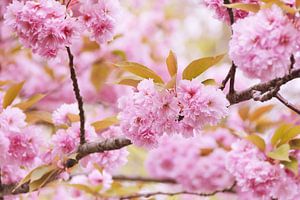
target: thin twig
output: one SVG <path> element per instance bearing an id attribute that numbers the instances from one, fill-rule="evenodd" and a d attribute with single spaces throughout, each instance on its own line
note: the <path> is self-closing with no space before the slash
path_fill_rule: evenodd
<path id="1" fill-rule="evenodd" d="M 255 95 L 255 93 L 260 92 L 261 95 L 265 94 L 265 93 L 270 91 L 270 89 L 274 88 L 278 88 L 278 91 L 282 85 L 292 80 L 300 77 L 300 69 L 296 69 L 298 70 L 293 70 L 291 73 L 280 78 L 276 78 L 264 83 L 257 84 L 247 89 L 240 92 L 236 92 L 232 94 L 228 94 L 227 97 L 231 105 L 235 104 L 252 99 Z"/>
<path id="2" fill-rule="evenodd" d="M 237 68 L 233 61 L 232 60 L 232 64 L 230 69 L 227 75 L 223 81 L 222 82 L 222 86 L 219 88 L 222 90 L 224 89 L 228 81 L 230 80 L 229 93 L 229 94 L 233 94 L 235 92 L 234 88 L 235 80 L 236 68 Z M 228 13 L 230 21 L 230 25 L 233 25 L 234 23 L 234 14 L 232 8 L 227 8 Z M 225 4 L 229 4 L 232 3 L 228 0 L 224 0 L 223 3 Z M 232 28 L 231 31 L 232 33 Z"/>
<path id="3" fill-rule="evenodd" d="M 0 193 L 4 192 L 3 191 L 2 178 L 2 170 L 0 167 Z M 4 200 L 4 197 L 2 196 L 0 196 L 0 200 Z"/>
<path id="4" fill-rule="evenodd" d="M 73 90 L 75 94 L 76 99 L 78 104 L 79 113 L 80 121 L 80 144 L 82 145 L 86 142 L 85 137 L 85 116 L 83 106 L 83 100 L 81 94 L 80 96 L 80 91 L 76 74 L 74 66 L 74 57 L 69 47 L 66 47 L 69 59 L 70 76 L 73 84 Z"/>
<path id="5" fill-rule="evenodd" d="M 229 188 L 221 190 L 217 190 L 211 193 L 201 193 L 185 191 L 177 192 L 159 192 L 145 193 L 132 195 L 128 196 L 124 196 L 119 198 L 120 200 L 133 199 L 144 197 L 147 198 L 154 196 L 160 195 L 169 196 L 174 196 L 186 194 L 187 195 L 201 196 L 202 197 L 212 196 L 218 193 L 233 192 L 233 190 L 236 184 L 236 182 Z"/>
<path id="6" fill-rule="evenodd" d="M 77 154 L 78 152 L 76 159 L 69 159 L 64 163 L 64 167 L 66 168 L 70 168 L 78 164 L 79 160 L 88 155 L 94 153 L 101 153 L 105 151 L 115 150 L 120 149 L 131 144 L 131 142 L 129 139 L 121 138 L 117 138 L 113 139 L 107 139 L 103 141 L 97 142 L 85 143 L 82 147 L 84 148 L 79 148 Z M 0 198 L 6 195 L 19 194 L 28 193 L 30 190 L 28 181 L 17 188 L 15 187 L 19 184 L 17 183 L 15 184 L 3 185 L 3 190 L 0 194 Z M 61 173 L 64 170 L 59 170 L 58 173 Z M 55 176 L 57 178 L 59 174 Z"/>
<path id="7" fill-rule="evenodd" d="M 278 93 L 275 95 L 276 98 L 287 107 L 289 108 L 295 112 L 300 115 L 300 110 L 295 107 L 294 105 L 289 102 L 283 97 Z"/>
<path id="8" fill-rule="evenodd" d="M 140 182 L 157 183 L 175 184 L 178 183 L 175 180 L 171 179 L 162 179 L 146 177 L 141 177 L 135 176 L 137 177 L 132 176 L 116 175 L 117 176 L 113 176 L 113 180 L 120 181 Z"/>

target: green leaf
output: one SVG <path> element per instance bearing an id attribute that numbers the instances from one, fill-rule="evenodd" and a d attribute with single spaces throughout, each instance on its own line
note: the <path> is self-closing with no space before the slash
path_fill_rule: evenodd
<path id="1" fill-rule="evenodd" d="M 267 155 L 269 157 L 275 160 L 286 161 L 290 161 L 289 157 L 289 153 L 290 147 L 288 144 L 284 144 L 280 146 L 273 151 L 272 152 L 268 152 Z"/>
<path id="2" fill-rule="evenodd" d="M 197 77 L 207 70 L 208 69 L 218 63 L 225 55 L 226 54 L 222 54 L 214 57 L 207 57 L 198 59 L 191 62 L 184 70 L 182 75 L 182 79 L 192 80 L 192 79 Z"/>
<path id="3" fill-rule="evenodd" d="M 300 150 L 300 139 L 294 139 L 290 141 L 289 140 L 289 144 L 291 148 L 291 149 Z"/>
<path id="4" fill-rule="evenodd" d="M 258 147 L 261 151 L 265 151 L 266 144 L 265 143 L 264 139 L 259 136 L 255 134 L 253 134 L 248 136 L 244 139 L 246 139 L 251 142 Z"/>
<path id="5" fill-rule="evenodd" d="M 178 68 L 177 70 L 177 60 L 175 54 L 171 51 L 170 51 L 168 56 L 166 60 L 166 62 L 169 73 L 171 77 L 176 76 Z"/>
<path id="6" fill-rule="evenodd" d="M 31 107 L 46 96 L 47 95 L 41 94 L 35 94 L 35 95 L 31 97 L 27 100 L 23 102 L 19 103 L 15 105 L 14 106 L 19 108 L 23 110 L 26 110 Z"/>
<path id="7" fill-rule="evenodd" d="M 95 191 L 90 187 L 88 185 L 80 184 L 67 184 L 67 186 L 69 186 L 81 191 L 83 191 L 89 194 L 96 195 L 97 195 L 97 191 Z"/>
<path id="8" fill-rule="evenodd" d="M 277 145 L 281 145 L 288 142 L 295 137 L 300 134 L 300 126 L 295 126 L 291 127 L 284 135 L 282 135 L 280 143 Z"/>
<path id="9" fill-rule="evenodd" d="M 246 106 L 241 107 L 238 111 L 239 114 L 242 120 L 245 121 L 249 116 L 250 107 L 246 105 Z"/>
<path id="10" fill-rule="evenodd" d="M 164 88 L 166 89 L 170 89 L 175 87 L 176 85 L 176 81 L 177 77 L 175 76 L 173 76 L 170 81 L 165 84 Z"/>
<path id="11" fill-rule="evenodd" d="M 217 82 L 213 79 L 207 79 L 203 81 L 202 80 L 202 84 L 207 85 L 213 85 L 213 86 L 217 85 Z"/>
<path id="12" fill-rule="evenodd" d="M 294 125 L 290 124 L 283 124 L 279 126 L 276 130 L 271 139 L 271 142 L 272 146 L 276 146 L 280 141 L 281 139 L 288 130 L 292 128 L 291 127 Z"/>
<path id="13" fill-rule="evenodd" d="M 257 109 L 252 113 L 251 113 L 249 117 L 250 121 L 254 121 L 257 120 L 264 115 L 269 112 L 273 109 L 274 105 L 268 105 L 260 107 Z"/>
<path id="14" fill-rule="evenodd" d="M 137 86 L 141 81 L 141 79 L 132 78 L 126 77 L 128 78 L 123 78 L 117 82 L 117 84 L 124 85 L 132 86 L 133 87 L 137 87 Z"/>
<path id="15" fill-rule="evenodd" d="M 14 100 L 18 95 L 21 90 L 23 86 L 24 82 L 20 82 L 22 83 L 15 84 L 10 87 L 6 92 L 3 100 L 3 108 L 7 108 Z"/>
<path id="16" fill-rule="evenodd" d="M 259 11 L 260 10 L 260 6 L 258 4 L 254 4 L 240 3 L 234 3 L 230 4 L 223 4 L 225 7 L 230 8 L 238 9 L 249 12 L 253 12 L 255 13 Z"/>
<path id="17" fill-rule="evenodd" d="M 78 114 L 76 115 L 77 114 L 68 113 L 67 116 L 68 120 L 72 123 L 81 121 L 80 120 L 80 116 Z"/>
<path id="18" fill-rule="evenodd" d="M 300 7 L 300 0 L 296 0 L 296 8 L 299 9 Z"/>
<path id="19" fill-rule="evenodd" d="M 298 164 L 298 160 L 296 158 L 292 157 L 290 157 L 291 162 L 290 160 L 290 162 L 286 161 L 283 161 L 281 162 L 285 167 L 286 168 L 290 170 L 297 176 L 298 174 L 298 169 L 299 171 Z"/>
<path id="20" fill-rule="evenodd" d="M 96 131 L 100 131 L 105 129 L 111 126 L 119 123 L 119 121 L 116 116 L 112 116 L 114 117 L 109 117 L 104 119 L 100 121 L 97 121 L 91 124 L 94 127 Z"/>
<path id="21" fill-rule="evenodd" d="M 94 63 L 92 66 L 90 77 L 90 79 L 93 85 L 98 92 L 100 90 L 102 86 L 105 82 L 110 74 L 111 70 L 108 64 L 105 63 L 101 61 Z"/>
<path id="22" fill-rule="evenodd" d="M 55 169 L 57 169 L 52 165 L 43 165 L 34 169 L 25 176 L 18 184 L 14 189 L 15 190 L 25 183 L 29 182 L 30 183 L 38 180 L 42 178 L 44 175 L 49 173 Z"/>
<path id="23" fill-rule="evenodd" d="M 52 118 L 52 114 L 48 112 L 44 111 L 30 111 L 26 112 L 26 122 L 32 124 L 39 122 L 45 122 L 51 124 L 53 124 Z"/>
<path id="24" fill-rule="evenodd" d="M 153 71 L 145 66 L 142 65 L 137 63 L 131 62 L 121 62 L 123 63 L 119 63 L 115 65 L 119 67 L 124 70 L 134 74 L 143 78 L 149 79 L 153 79 L 154 82 L 159 83 L 164 83 L 161 77 L 158 75 Z"/>

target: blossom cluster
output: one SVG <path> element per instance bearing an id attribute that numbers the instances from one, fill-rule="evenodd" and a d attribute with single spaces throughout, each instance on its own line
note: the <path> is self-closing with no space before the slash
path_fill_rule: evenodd
<path id="1" fill-rule="evenodd" d="M 63 167 L 64 161 L 72 154 L 76 152 L 79 145 L 80 139 L 80 129 L 79 122 L 73 122 L 69 120 L 68 115 L 72 114 L 77 116 L 79 112 L 76 104 L 63 104 L 53 112 L 52 117 L 54 123 L 58 125 L 58 129 L 54 135 L 53 133 L 51 140 L 49 144 L 50 147 L 48 152 L 46 152 L 43 156 L 45 162 L 48 163 L 54 162 L 58 167 Z M 128 153 L 126 148 L 117 150 L 100 153 L 96 153 L 89 155 L 84 158 L 80 160 L 80 164 L 85 172 L 93 172 L 95 169 L 95 164 L 104 169 L 106 172 L 111 173 L 115 171 L 119 167 L 127 162 L 127 157 Z M 122 134 L 120 128 L 116 126 L 116 127 L 113 126 L 103 132 L 99 134 L 95 131 L 94 127 L 86 123 L 85 126 L 85 136 L 87 141 L 99 141 L 114 137 L 118 137 Z M 67 129 L 62 127 L 67 126 Z"/>
<path id="2" fill-rule="evenodd" d="M 225 169 L 225 159 L 227 151 L 219 147 L 216 140 L 209 134 L 204 134 L 204 135 L 192 138 L 183 138 L 179 136 L 163 137 L 160 142 L 158 148 L 151 150 L 146 161 L 146 166 L 150 175 L 159 178 L 167 178 L 175 180 L 185 189 L 191 191 L 197 191 L 207 193 L 228 188 L 233 184 L 234 180 L 233 176 Z M 231 137 L 231 135 L 224 131 L 224 135 Z"/>
<path id="3" fill-rule="evenodd" d="M 5 15 L 4 13 L 5 24 L 15 32 L 24 46 L 31 49 L 35 53 L 48 58 L 52 58 L 57 56 L 59 51 L 67 46 L 70 46 L 75 39 L 86 29 L 91 33 L 93 39 L 100 43 L 103 43 L 113 38 L 115 26 L 115 20 L 117 3 L 113 1 L 106 1 L 102 0 L 96 1 L 85 1 L 79 2 L 80 6 L 79 10 L 80 14 L 78 17 L 73 17 L 71 13 L 68 12 L 66 6 L 54 0 L 44 0 L 20 2 L 15 0 L 13 3 L 8 6 Z"/>
<path id="4" fill-rule="evenodd" d="M 210 9 L 214 11 L 215 15 L 216 18 L 226 22 L 226 23 L 230 24 L 230 17 L 228 11 L 228 10 L 224 5 L 224 1 L 222 0 L 203 0 L 204 5 L 208 7 Z M 236 20 L 244 18 L 250 14 L 246 11 L 245 11 L 238 9 L 234 9 L 233 12 L 233 18 Z M 234 3 L 242 3 L 249 4 L 253 3 L 254 4 L 259 2 L 256 0 L 234 0 L 229 2 Z"/>
<path id="5" fill-rule="evenodd" d="M 261 10 L 257 13 L 237 21 L 232 25 L 233 34 L 229 44 L 229 54 L 234 63 L 250 78 L 258 78 L 264 81 L 283 76 L 288 73 L 292 62 L 290 57 L 298 51 L 299 31 L 294 24 L 294 20 L 289 17 L 277 6 L 274 5 L 270 8 Z"/>
<path id="6" fill-rule="evenodd" d="M 189 81 L 187 80 L 181 80 L 175 89 L 162 89 L 157 87 L 152 80 L 145 79 L 138 84 L 137 90 L 126 96 L 120 97 L 118 106 L 121 111 L 119 115 L 121 121 L 120 124 L 124 135 L 131 139 L 136 145 L 142 146 L 150 148 L 156 146 L 160 137 L 165 133 L 171 135 L 175 133 L 179 133 L 187 137 L 194 135 L 194 131 L 202 128 L 206 125 L 216 125 L 220 120 L 226 116 L 228 111 L 227 107 L 229 103 L 222 91 L 212 86 L 206 86 L 196 80 Z"/>
<path id="7" fill-rule="evenodd" d="M 20 41 L 24 46 L 33 50 L 33 52 L 46 57 L 53 57 L 57 56 L 58 51 L 66 46 L 70 45 L 73 38 L 77 35 L 78 31 L 79 31 L 74 19 L 67 17 L 66 19 L 66 7 L 62 5 L 58 2 L 54 0 L 42 0 L 38 2 L 32 1 L 27 1 L 24 3 L 16 1 L 9 5 L 6 12 L 4 16 L 6 24 L 16 32 L 20 39 Z"/>
<path id="8" fill-rule="evenodd" d="M 118 1 L 110 0 L 109 1 L 103 0 L 91 0 L 85 1 L 87 0 L 84 0 L 80 1 L 82 5 L 81 4 L 79 11 L 81 14 L 80 19 L 86 29 L 87 28 L 91 33 L 91 39 L 96 41 L 100 43 L 104 43 L 105 42 L 113 39 L 113 36 L 115 28 L 116 19 L 118 15 L 117 14 L 120 10 L 119 8 Z"/>
<path id="9" fill-rule="evenodd" d="M 289 200 L 297 199 L 299 196 L 299 192 L 300 184 L 298 178 L 291 172 L 281 167 L 279 163 L 273 163 L 269 161 L 264 153 L 251 143 L 247 141 L 243 140 L 239 140 L 232 145 L 232 151 L 228 155 L 226 161 L 226 167 L 230 173 L 234 176 L 241 191 L 241 195 L 247 194 L 253 197 L 253 199 L 270 199 L 270 198 L 282 200 L 284 199 Z M 299 154 L 295 152 L 297 155 Z"/>
<path id="10" fill-rule="evenodd" d="M 43 140 L 39 137 L 41 130 L 37 127 L 28 125 L 25 121 L 26 117 L 23 111 L 18 108 L 14 107 L 8 107 L 0 111 L 0 149 L 1 147 L 0 165 L 2 172 L 3 182 L 8 184 L 13 183 L 20 180 L 26 171 L 20 166 L 32 168 L 31 167 L 36 163 L 40 162 L 39 156 L 41 155 L 41 151 L 40 146 L 43 145 Z"/>

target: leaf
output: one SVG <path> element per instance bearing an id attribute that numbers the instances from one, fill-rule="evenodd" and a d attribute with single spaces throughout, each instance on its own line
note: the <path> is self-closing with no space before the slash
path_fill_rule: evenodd
<path id="1" fill-rule="evenodd" d="M 14 100 L 17 96 L 21 90 L 23 86 L 24 82 L 20 82 L 22 83 L 15 84 L 10 87 L 6 92 L 3 100 L 3 108 L 7 108 Z"/>
<path id="2" fill-rule="evenodd" d="M 0 82 L 0 87 L 1 87 L 5 85 L 11 83 L 11 81 L 5 80 L 1 81 Z"/>
<path id="3" fill-rule="evenodd" d="M 89 194 L 96 195 L 97 193 L 97 191 L 95 191 L 87 185 L 81 184 L 67 184 L 67 186 L 69 186 L 81 191 L 83 191 Z"/>
<path id="4" fill-rule="evenodd" d="M 271 8 L 274 4 L 281 8 L 281 9 L 287 13 L 294 14 L 297 12 L 297 9 L 294 8 L 287 5 L 283 2 L 279 0 L 261 0 L 267 4 L 261 5 L 261 9 L 266 9 Z"/>
<path id="5" fill-rule="evenodd" d="M 141 81 L 141 79 L 128 78 L 124 78 L 120 80 L 116 83 L 122 85 L 126 85 L 134 87 L 138 87 L 137 86 Z"/>
<path id="6" fill-rule="evenodd" d="M 300 139 L 294 139 L 290 141 L 289 140 L 289 144 L 291 148 L 291 149 L 300 150 Z"/>
<path id="7" fill-rule="evenodd" d="M 267 105 L 265 106 L 259 107 L 259 108 L 254 111 L 254 112 L 250 114 L 249 119 L 250 121 L 254 121 L 257 120 L 265 114 L 270 111 L 271 111 L 274 106 L 275 105 Z"/>
<path id="8" fill-rule="evenodd" d="M 82 51 L 95 51 L 100 49 L 100 47 L 98 43 L 94 41 L 92 41 L 87 37 L 83 37 L 83 42 Z"/>
<path id="9" fill-rule="evenodd" d="M 171 80 L 165 84 L 164 88 L 166 89 L 170 89 L 175 87 L 176 85 L 176 81 L 177 77 L 175 76 L 173 76 Z"/>
<path id="10" fill-rule="evenodd" d="M 266 151 L 265 150 L 266 145 L 264 139 L 257 135 L 256 134 L 252 134 L 252 135 L 247 136 L 245 139 L 251 142 L 256 146 L 262 151 Z"/>
<path id="11" fill-rule="evenodd" d="M 90 80 L 93 85 L 98 92 L 100 90 L 102 86 L 105 82 L 110 74 L 111 70 L 109 66 L 105 63 L 101 61 L 94 63 L 92 66 L 90 77 Z"/>
<path id="12" fill-rule="evenodd" d="M 52 165 L 43 165 L 34 169 L 25 176 L 18 184 L 14 189 L 15 190 L 21 186 L 22 185 L 28 182 L 33 182 L 40 179 L 46 174 L 50 172 L 55 169 L 57 169 Z"/>
<path id="13" fill-rule="evenodd" d="M 59 174 L 64 170 L 60 169 L 54 169 L 49 172 L 45 174 L 39 179 L 34 181 L 30 181 L 29 186 L 29 190 L 30 192 L 35 191 L 43 187 L 50 182 L 56 179 Z"/>
<path id="14" fill-rule="evenodd" d="M 295 137 L 300 134 L 300 126 L 295 126 L 291 127 L 284 135 L 282 135 L 280 143 L 277 145 L 281 145 L 288 142 Z"/>
<path id="15" fill-rule="evenodd" d="M 300 5 L 300 0 L 296 0 L 296 8 L 299 9 Z"/>
<path id="16" fill-rule="evenodd" d="M 281 162 L 284 166 L 286 168 L 293 172 L 297 177 L 299 169 L 298 166 L 298 160 L 296 158 L 292 157 L 290 157 L 291 162 L 290 160 L 290 162 L 286 161 L 283 161 Z"/>
<path id="17" fill-rule="evenodd" d="M 289 153 L 290 147 L 288 144 L 284 144 L 280 146 L 273 151 L 272 152 L 268 152 L 267 155 L 269 157 L 275 160 L 286 161 L 290 161 L 289 157 Z"/>
<path id="18" fill-rule="evenodd" d="M 248 118 L 250 109 L 250 107 L 246 105 L 246 106 L 241 107 L 238 111 L 239 114 L 242 120 L 244 121 Z"/>
<path id="19" fill-rule="evenodd" d="M 45 122 L 51 124 L 53 124 L 52 117 L 51 113 L 50 112 L 42 111 L 28 111 L 30 112 L 26 112 L 26 122 L 32 124 L 39 122 Z"/>
<path id="20" fill-rule="evenodd" d="M 198 59 L 191 62 L 184 70 L 182 75 L 182 79 L 192 80 L 192 79 L 197 77 L 207 70 L 208 69 L 218 63 L 225 55 L 226 54 L 222 54 L 214 57 L 207 57 Z"/>
<path id="21" fill-rule="evenodd" d="M 276 146 L 277 144 L 281 139 L 288 129 L 289 130 L 293 125 L 291 124 L 283 124 L 277 128 L 271 139 L 271 142 L 272 146 Z"/>
<path id="22" fill-rule="evenodd" d="M 230 8 L 238 9 L 249 12 L 253 12 L 255 13 L 259 11 L 260 10 L 260 6 L 258 4 L 254 4 L 240 3 L 234 3 L 230 4 L 223 4 L 225 7 Z"/>
<path id="23" fill-rule="evenodd" d="M 120 69 L 122 69 L 136 75 L 141 77 L 144 78 L 149 79 L 153 79 L 154 82 L 159 83 L 164 83 L 161 77 L 158 75 L 153 71 L 145 66 L 142 65 L 137 63 L 131 62 L 123 62 L 115 65 L 122 68 Z"/>
<path id="24" fill-rule="evenodd" d="M 177 70 L 177 59 L 175 54 L 171 51 L 170 51 L 168 56 L 166 60 L 166 64 L 167 64 L 168 71 L 171 77 L 176 76 L 178 68 Z"/>
<path id="25" fill-rule="evenodd" d="M 105 129 L 109 127 L 118 123 L 119 123 L 119 121 L 116 116 L 112 116 L 114 117 L 108 117 L 100 121 L 97 121 L 91 124 L 95 129 L 96 131 L 100 131 Z"/>
<path id="26" fill-rule="evenodd" d="M 31 107 L 46 96 L 47 95 L 41 94 L 35 94 L 35 95 L 31 97 L 27 100 L 23 102 L 19 103 L 13 106 L 20 108 L 22 110 L 26 110 Z"/>
<path id="27" fill-rule="evenodd" d="M 125 52 L 121 50 L 114 50 L 113 49 L 112 54 L 121 58 L 121 60 L 127 60 L 127 57 Z"/>
<path id="28" fill-rule="evenodd" d="M 68 113 L 67 116 L 69 121 L 72 123 L 80 121 L 80 116 L 75 114 Z"/>
<path id="29" fill-rule="evenodd" d="M 268 129 L 276 124 L 275 122 L 264 119 L 261 119 L 257 121 L 255 127 L 255 131 L 261 133 L 263 133 Z"/>
<path id="30" fill-rule="evenodd" d="M 207 79 L 203 81 L 202 80 L 202 84 L 207 85 L 215 85 L 213 86 L 217 85 L 217 82 L 213 79 Z"/>
<path id="31" fill-rule="evenodd" d="M 200 151 L 200 155 L 202 156 L 206 156 L 212 153 L 214 149 L 210 148 L 201 148 Z"/>

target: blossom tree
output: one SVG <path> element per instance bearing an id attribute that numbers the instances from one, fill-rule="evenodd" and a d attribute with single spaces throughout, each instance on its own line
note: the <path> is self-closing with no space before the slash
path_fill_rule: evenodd
<path id="1" fill-rule="evenodd" d="M 300 198 L 299 155 L 300 143 L 300 111 L 297 107 L 298 95 L 296 78 L 300 78 L 300 19 L 299 15 L 300 1 L 260 0 L 221 1 L 217 0 L 190 1 L 88 0 L 2 0 L 0 4 L 0 159 L 0 199 L 156 199 L 168 199 L 173 196 L 183 199 L 261 199 L 296 200 Z M 193 21 L 202 23 L 198 28 Z"/>

